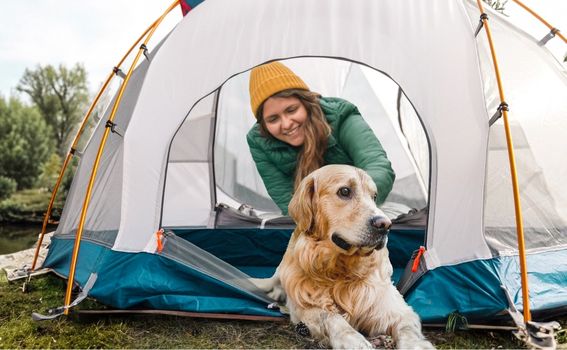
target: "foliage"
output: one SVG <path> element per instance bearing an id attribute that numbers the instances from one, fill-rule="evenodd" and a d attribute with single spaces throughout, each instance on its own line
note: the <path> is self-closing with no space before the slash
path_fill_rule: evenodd
<path id="1" fill-rule="evenodd" d="M 39 223 L 43 222 L 44 216 L 51 197 L 51 193 L 41 189 L 29 189 L 14 193 L 10 198 L 0 202 L 0 222 L 5 223 L 30 223 L 34 222 Z M 54 204 L 51 217 L 56 221 L 60 217 L 63 204 L 63 200 L 58 196 Z"/>
<path id="2" fill-rule="evenodd" d="M 17 182 L 11 178 L 3 176 L 0 175 L 0 201 L 7 198 L 15 192 L 17 188 Z"/>
<path id="3" fill-rule="evenodd" d="M 449 314 L 447 318 L 446 329 L 447 332 L 453 332 L 458 329 L 466 329 L 468 326 L 468 322 L 466 317 L 460 314 L 456 310 Z"/>
<path id="4" fill-rule="evenodd" d="M 81 64 L 77 64 L 70 69 L 61 64 L 56 68 L 50 65 L 44 66 L 39 66 L 34 70 L 26 70 L 17 87 L 18 91 L 26 93 L 37 107 L 44 119 L 51 128 L 56 142 L 57 151 L 60 156 L 65 156 L 67 152 L 72 133 L 81 119 L 88 102 L 87 72 Z"/>
<path id="5" fill-rule="evenodd" d="M 52 190 L 58 179 L 59 175 L 62 165 L 62 160 L 60 156 L 55 153 L 53 153 L 49 158 L 43 165 L 41 174 L 35 186 L 39 188 L 49 189 Z"/>
<path id="6" fill-rule="evenodd" d="M 42 164 L 53 149 L 53 145 L 48 127 L 35 108 L 25 106 L 22 102 L 15 98 L 11 98 L 8 103 L 0 96 L 0 175 L 14 179 L 18 185 L 18 189 L 23 189 L 32 187 L 41 172 Z"/>
<path id="7" fill-rule="evenodd" d="M 505 5 L 507 4 L 508 0 L 483 0 L 483 1 L 495 10 L 501 13 L 502 14 L 506 14 L 504 13 L 505 9 Z"/>

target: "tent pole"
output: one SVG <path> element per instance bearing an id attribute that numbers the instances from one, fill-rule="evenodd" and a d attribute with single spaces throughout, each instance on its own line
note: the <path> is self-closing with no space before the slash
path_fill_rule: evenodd
<path id="1" fill-rule="evenodd" d="M 513 0 L 513 1 L 536 18 L 542 23 L 549 29 L 554 32 L 554 35 L 556 35 L 560 37 L 563 41 L 563 42 L 567 43 L 567 38 L 563 35 L 561 33 L 558 29 L 554 27 L 544 19 L 531 9 L 524 4 L 519 0 Z"/>
<path id="2" fill-rule="evenodd" d="M 79 140 L 86 127 L 88 120 L 102 95 L 109 85 L 116 73 L 116 69 L 119 69 L 125 60 L 130 54 L 134 48 L 145 36 L 156 23 L 154 21 L 135 42 L 126 53 L 108 76 L 102 87 L 99 90 L 95 98 L 91 104 L 72 143 L 71 147 L 60 170 L 59 176 L 53 189 L 52 193 L 44 218 L 41 232 L 38 239 L 30 272 L 35 271 L 41 245 L 45 236 L 47 225 L 51 216 L 53 205 L 68 164 L 75 152 Z"/>
<path id="3" fill-rule="evenodd" d="M 98 168 L 105 146 L 106 141 L 111 130 L 111 127 L 106 127 L 100 143 L 99 148 L 93 166 L 82 208 L 74 245 L 70 267 L 64 305 L 64 314 L 69 315 L 69 307 L 71 300 L 71 296 L 80 244 L 86 217 L 86 214 L 90 200 Z M 133 61 L 120 88 L 111 113 L 108 120 L 107 125 L 112 124 L 126 87 L 134 69 L 138 61 L 145 50 L 147 44 L 150 39 L 159 25 L 168 13 L 179 4 L 179 0 L 175 0 L 161 16 L 155 21 L 145 39 Z"/>
<path id="4" fill-rule="evenodd" d="M 508 120 L 507 108 L 503 108 L 502 113 L 506 136 L 512 183 L 515 209 L 516 228 L 517 234 L 522 286 L 523 308 L 524 322 L 531 321 L 531 316 L 529 304 L 529 294 L 524 236 L 523 223 L 521 208 L 519 188 L 517 176 L 515 157 L 511 133 Z M 491 52 L 493 64 L 496 76 L 501 105 L 505 103 L 504 93 L 494 46 L 488 21 L 486 16 L 481 16 L 481 20 L 485 29 Z M 476 0 L 481 14 L 485 13 L 480 0 Z"/>

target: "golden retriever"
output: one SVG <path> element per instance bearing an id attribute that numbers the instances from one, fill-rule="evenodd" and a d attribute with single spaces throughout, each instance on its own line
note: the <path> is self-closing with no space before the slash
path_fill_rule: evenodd
<path id="1" fill-rule="evenodd" d="M 422 336 L 420 318 L 406 303 L 391 281 L 392 269 L 386 246 L 388 232 L 391 222 L 375 203 L 377 189 L 372 179 L 361 169 L 344 165 L 328 165 L 313 172 L 302 181 L 289 205 L 289 213 L 297 224 L 282 260 L 273 277 L 266 279 L 253 279 L 254 283 L 276 300 L 285 300 L 294 324 L 302 323 L 306 325 L 312 337 L 333 348 L 373 348 L 362 334 L 371 337 L 390 333 L 399 348 L 434 349 L 433 345 Z"/>

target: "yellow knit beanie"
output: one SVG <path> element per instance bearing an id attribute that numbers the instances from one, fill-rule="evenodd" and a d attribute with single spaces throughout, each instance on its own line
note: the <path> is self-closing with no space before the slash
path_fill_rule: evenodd
<path id="1" fill-rule="evenodd" d="M 255 115 L 260 105 L 271 96 L 281 91 L 289 89 L 298 89 L 309 90 L 308 87 L 300 77 L 295 74 L 286 66 L 279 62 L 276 61 L 271 63 L 266 64 L 256 67 L 251 71 L 249 85 L 251 109 Z"/>

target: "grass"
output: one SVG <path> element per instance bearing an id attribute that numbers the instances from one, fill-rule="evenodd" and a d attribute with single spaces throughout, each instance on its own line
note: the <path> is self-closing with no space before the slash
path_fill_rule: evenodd
<path id="1" fill-rule="evenodd" d="M 60 306 L 63 301 L 66 282 L 53 275 L 44 275 L 33 278 L 26 293 L 21 292 L 21 282 L 8 283 L 4 275 L 0 275 L 0 348 L 183 348 L 213 348 L 217 349 L 240 348 L 319 348 L 319 344 L 308 338 L 299 336 L 288 322 L 233 321 L 198 319 L 174 316 L 134 315 L 109 316 L 73 315 L 49 321 L 36 322 L 31 319 L 31 312 L 46 313 L 48 309 Z M 470 331 L 447 332 L 441 329 L 425 329 L 425 335 L 440 349 L 460 348 L 479 349 L 524 348 L 523 344 L 516 340 L 510 332 Z M 90 299 L 78 306 L 82 308 L 101 308 L 105 307 Z M 562 344 L 567 343 L 566 335 L 563 330 L 557 337 Z"/>

